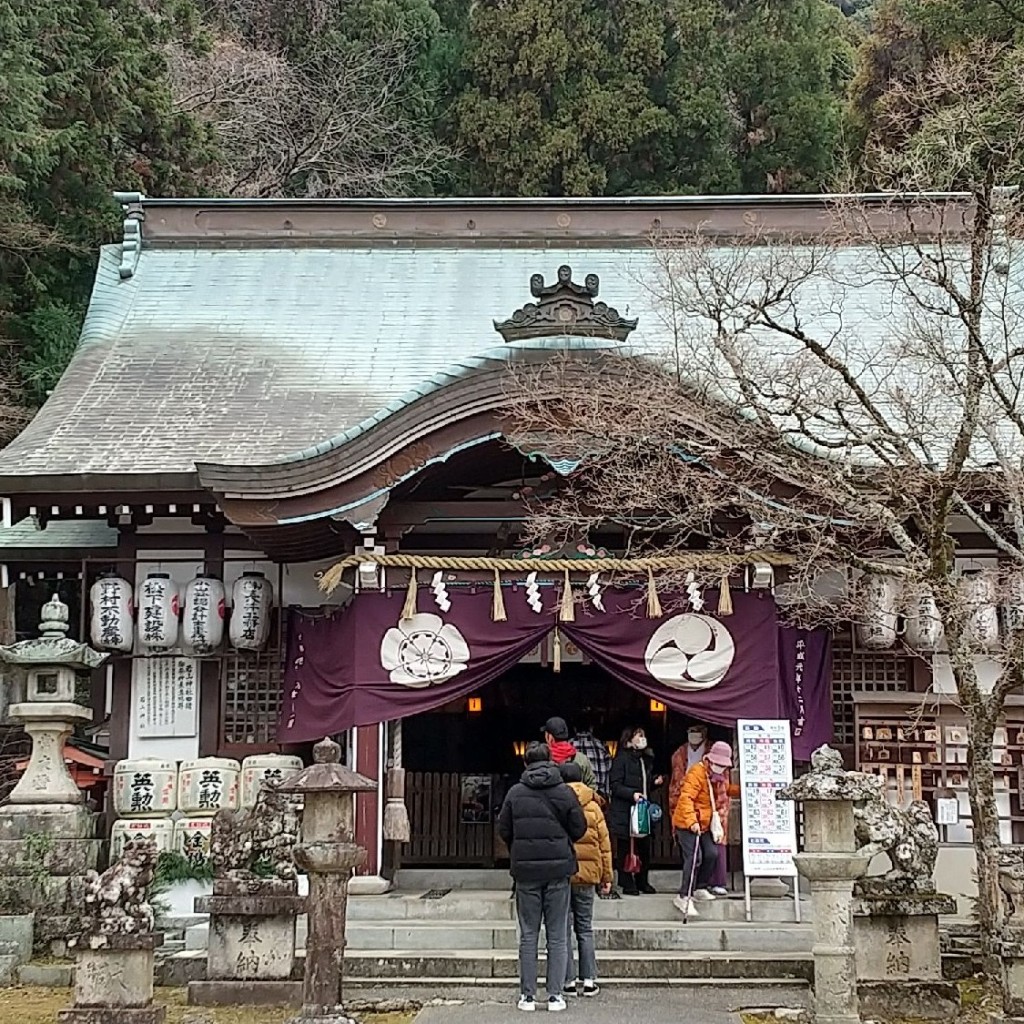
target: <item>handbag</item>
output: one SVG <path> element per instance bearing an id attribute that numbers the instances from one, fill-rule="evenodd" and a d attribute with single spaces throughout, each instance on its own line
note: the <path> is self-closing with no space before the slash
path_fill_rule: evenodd
<path id="1" fill-rule="evenodd" d="M 647 805 L 648 819 L 648 835 L 650 832 L 650 827 L 662 820 L 663 816 L 663 810 L 660 805 L 650 800 L 648 796 L 648 792 L 646 770 L 641 757 L 640 765 L 642 777 L 643 803 Z"/>
<path id="2" fill-rule="evenodd" d="M 717 809 L 715 797 L 710 777 L 708 777 L 708 784 L 710 801 L 712 812 L 709 831 L 713 840 L 716 844 L 722 844 L 726 834 L 721 818 Z"/>
<path id="3" fill-rule="evenodd" d="M 628 874 L 639 874 L 642 870 L 643 866 L 640 858 L 635 849 L 635 843 L 633 838 L 630 839 L 630 851 L 623 860 L 623 871 Z"/>
<path id="4" fill-rule="evenodd" d="M 650 804 L 646 799 L 642 799 L 631 806 L 630 813 L 630 834 L 632 838 L 645 838 L 649 836 L 651 831 Z"/>

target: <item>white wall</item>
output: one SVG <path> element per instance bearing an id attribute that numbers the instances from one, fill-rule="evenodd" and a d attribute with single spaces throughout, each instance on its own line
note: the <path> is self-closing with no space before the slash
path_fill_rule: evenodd
<path id="1" fill-rule="evenodd" d="M 196 716 L 197 728 L 192 736 L 152 737 L 139 736 L 137 723 L 139 690 L 139 672 L 141 659 L 135 657 L 132 664 L 132 689 L 131 712 L 132 718 L 129 729 L 128 758 L 159 758 L 178 761 L 193 759 L 199 756 L 198 711 Z M 183 593 L 185 585 L 199 572 L 203 571 L 204 557 L 201 547 L 193 550 L 146 552 L 137 563 L 134 585 L 137 589 L 149 572 L 167 572 L 178 585 L 179 593 Z M 186 561 L 161 561 L 183 557 Z M 174 652 L 185 654 L 179 646 Z"/>

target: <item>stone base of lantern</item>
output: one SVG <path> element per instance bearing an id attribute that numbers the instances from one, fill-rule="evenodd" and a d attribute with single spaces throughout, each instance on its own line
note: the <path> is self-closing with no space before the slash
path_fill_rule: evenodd
<path id="1" fill-rule="evenodd" d="M 154 933 L 124 935 L 97 935 L 84 940 L 78 947 L 73 1008 L 59 1012 L 58 1018 L 61 1024 L 164 1024 L 165 1008 L 152 1006 L 154 983 L 154 951 L 163 941 L 162 935 Z"/>
<path id="2" fill-rule="evenodd" d="M 942 894 L 887 891 L 876 885 L 870 891 L 855 898 L 853 904 L 858 991 L 862 1014 L 869 1016 L 895 1016 L 919 1019 L 946 1019 L 956 1016 L 960 1008 L 959 989 L 953 984 L 943 981 L 942 973 L 938 915 L 956 913 L 956 899 Z"/>
<path id="3" fill-rule="evenodd" d="M 81 885 L 86 872 L 97 868 L 103 842 L 95 838 L 95 817 L 82 805 L 43 804 L 29 805 L 4 805 L 0 812 L 0 870 L 9 885 L 35 912 L 34 938 L 37 947 L 61 956 L 67 953 L 67 938 L 77 931 L 82 905 Z M 42 857 L 42 864 L 49 877 L 40 880 L 38 836 L 46 837 L 48 846 Z"/>

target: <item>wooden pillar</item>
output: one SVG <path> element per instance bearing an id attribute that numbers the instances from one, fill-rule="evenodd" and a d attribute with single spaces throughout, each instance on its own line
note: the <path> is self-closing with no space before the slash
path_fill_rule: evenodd
<path id="1" fill-rule="evenodd" d="M 374 875 L 379 873 L 381 844 L 380 827 L 381 820 L 380 802 L 383 792 L 383 782 L 380 770 L 381 751 L 380 740 L 381 727 L 376 725 L 358 727 L 355 731 L 356 737 L 356 759 L 355 770 L 360 774 L 380 784 L 377 792 L 361 792 L 356 795 L 356 823 L 355 828 L 356 842 L 367 850 L 367 858 L 359 873 Z"/>
<path id="2" fill-rule="evenodd" d="M 199 757 L 217 756 L 222 740 L 220 725 L 221 709 L 221 660 L 214 658 L 200 660 L 199 699 Z M 204 542 L 204 571 L 224 580 L 224 569 L 225 539 L 223 533 L 207 531 Z"/>

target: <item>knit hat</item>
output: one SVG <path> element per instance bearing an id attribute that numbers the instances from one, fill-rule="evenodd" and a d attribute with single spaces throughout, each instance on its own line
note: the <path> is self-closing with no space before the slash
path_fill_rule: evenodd
<path id="1" fill-rule="evenodd" d="M 706 756 L 709 762 L 714 766 L 725 769 L 732 767 L 732 750 L 728 743 L 721 741 L 717 741 L 711 746 L 710 750 Z"/>

